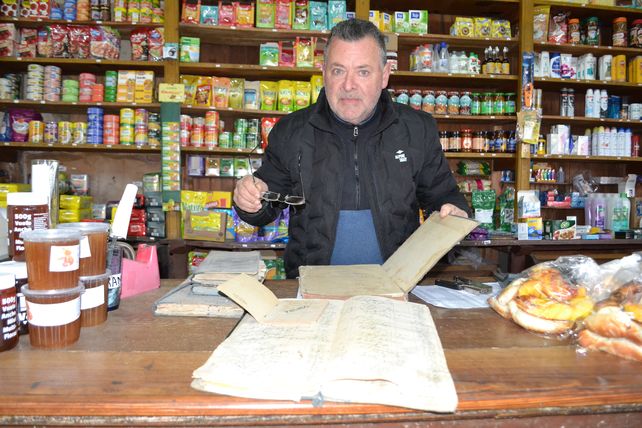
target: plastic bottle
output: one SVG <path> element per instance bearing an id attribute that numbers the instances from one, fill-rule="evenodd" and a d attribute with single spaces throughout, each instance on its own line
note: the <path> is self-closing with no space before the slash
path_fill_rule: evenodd
<path id="1" fill-rule="evenodd" d="M 595 194 L 591 193 L 588 193 L 585 200 L 584 212 L 585 216 L 585 224 L 591 226 L 593 226 L 594 222 L 594 213 L 593 202 Z"/>
<path id="2" fill-rule="evenodd" d="M 446 42 L 441 42 L 439 46 L 438 67 L 437 71 L 445 73 L 449 71 L 449 57 L 448 46 Z"/>
<path id="3" fill-rule="evenodd" d="M 612 127 L 610 131 L 610 142 L 609 140 L 610 146 L 609 145 L 610 151 L 610 155 L 613 156 L 621 156 L 621 149 L 618 140 L 617 128 L 616 127 Z"/>
<path id="4" fill-rule="evenodd" d="M 599 152 L 598 139 L 599 128 L 598 127 L 594 127 L 592 131 L 591 138 L 591 155 L 594 156 L 598 156 Z"/>
<path id="5" fill-rule="evenodd" d="M 613 224 L 614 212 L 617 201 L 619 199 L 619 195 L 612 193 L 603 194 L 606 204 L 604 227 L 607 230 L 613 230 Z"/>
<path id="6" fill-rule="evenodd" d="M 562 167 L 560 166 L 557 172 L 557 182 L 560 183 L 564 183 L 565 181 L 565 173 Z"/>
<path id="7" fill-rule="evenodd" d="M 611 228 L 611 230 L 616 231 L 620 231 L 629 229 L 630 202 L 625 193 L 620 193 L 615 199 Z"/>
<path id="8" fill-rule="evenodd" d="M 600 194 L 595 194 L 593 199 L 592 220 L 591 226 L 599 228 L 603 230 L 605 228 L 606 220 L 606 200 L 601 192 Z"/>
<path id="9" fill-rule="evenodd" d="M 585 117 L 589 118 L 594 116 L 593 115 L 593 110 L 594 98 L 593 91 L 590 87 L 586 92 L 585 99 Z"/>
<path id="10" fill-rule="evenodd" d="M 592 112 L 593 110 L 593 116 L 591 117 L 598 118 L 600 117 L 600 104 L 601 92 L 599 89 L 595 89 L 594 92 L 594 102 Z"/>
<path id="11" fill-rule="evenodd" d="M 625 135 L 624 138 L 624 142 L 625 148 L 627 151 L 627 156 L 631 157 L 632 155 L 632 146 L 633 148 L 632 141 L 632 135 L 633 137 L 632 130 L 628 128 L 624 130 Z"/>
<path id="12" fill-rule="evenodd" d="M 608 95 L 607 91 L 604 89 L 600 91 L 600 105 L 599 116 L 596 117 L 607 118 L 608 104 Z"/>

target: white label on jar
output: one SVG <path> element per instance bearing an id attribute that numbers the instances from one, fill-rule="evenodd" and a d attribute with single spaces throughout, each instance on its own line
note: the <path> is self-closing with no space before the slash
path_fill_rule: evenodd
<path id="1" fill-rule="evenodd" d="M 80 296 L 70 301 L 50 304 L 42 304 L 31 302 L 27 299 L 27 317 L 29 324 L 37 326 L 57 326 L 69 324 L 80 317 Z"/>
<path id="2" fill-rule="evenodd" d="M 84 310 L 94 308 L 103 305 L 105 302 L 104 293 L 105 295 L 105 288 L 104 284 L 100 285 L 100 286 L 92 288 L 86 288 L 81 298 L 81 310 Z"/>
<path id="3" fill-rule="evenodd" d="M 91 257 L 91 251 L 89 243 L 89 239 L 88 236 L 83 236 L 80 242 L 80 258 L 87 258 Z"/>
<path id="4" fill-rule="evenodd" d="M 50 254 L 49 267 L 49 272 L 64 272 L 78 270 L 79 268 L 79 245 L 71 245 L 69 246 L 52 246 Z"/>

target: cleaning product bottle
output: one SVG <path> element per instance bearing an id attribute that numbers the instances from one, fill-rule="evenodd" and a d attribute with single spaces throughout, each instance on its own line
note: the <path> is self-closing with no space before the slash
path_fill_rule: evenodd
<path id="1" fill-rule="evenodd" d="M 620 193 L 617 198 L 613 212 L 612 229 L 614 231 L 620 231 L 629 229 L 630 206 L 630 202 L 625 193 Z"/>
<path id="2" fill-rule="evenodd" d="M 589 118 L 593 117 L 593 112 L 594 96 L 593 91 L 590 87 L 586 92 L 585 99 L 585 117 Z"/>
<path id="3" fill-rule="evenodd" d="M 591 226 L 599 228 L 604 230 L 606 223 L 606 201 L 603 194 L 599 193 L 594 196 L 593 203 L 593 209 L 592 222 Z"/>

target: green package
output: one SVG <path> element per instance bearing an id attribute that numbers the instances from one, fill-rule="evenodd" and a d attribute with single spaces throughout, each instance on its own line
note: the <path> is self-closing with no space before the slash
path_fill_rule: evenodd
<path id="1" fill-rule="evenodd" d="M 472 206 L 474 214 L 474 219 L 480 223 L 479 227 L 491 230 L 493 229 L 493 214 L 495 206 L 495 190 L 487 190 L 483 191 L 472 191 Z"/>
<path id="2" fill-rule="evenodd" d="M 256 0 L 256 28 L 274 28 L 275 24 L 275 0 Z"/>
<path id="3" fill-rule="evenodd" d="M 308 0 L 295 0 L 294 5 L 294 15 L 292 27 L 294 29 L 308 30 L 310 26 L 309 4 Z"/>
<path id="4" fill-rule="evenodd" d="M 235 109 L 244 109 L 244 85 L 245 79 L 241 78 L 231 78 L 230 81 L 230 85 L 228 103 L 228 107 Z"/>
<path id="5" fill-rule="evenodd" d="M 279 47 L 278 43 L 274 42 L 268 42 L 260 44 L 260 53 L 259 64 L 263 66 L 279 66 Z"/>

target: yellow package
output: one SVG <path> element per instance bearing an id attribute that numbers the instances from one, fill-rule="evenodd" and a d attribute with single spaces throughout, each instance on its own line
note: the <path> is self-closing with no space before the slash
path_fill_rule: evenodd
<path id="1" fill-rule="evenodd" d="M 0 207 L 4 208 L 7 206 L 6 203 L 7 194 L 17 192 L 29 192 L 31 188 L 29 184 L 17 183 L 0 183 Z"/>
<path id="2" fill-rule="evenodd" d="M 234 109 L 243 109 L 244 105 L 244 95 L 245 79 L 241 78 L 231 78 L 230 81 L 229 97 L 228 106 Z"/>
<path id="3" fill-rule="evenodd" d="M 212 77 L 212 103 L 214 107 L 219 108 L 227 108 L 229 102 L 230 78 L 222 77 Z"/>
<path id="4" fill-rule="evenodd" d="M 550 10 L 550 6 L 537 6 L 533 8 L 533 41 L 537 43 L 538 42 L 547 42 Z"/>
<path id="5" fill-rule="evenodd" d="M 195 102 L 195 97 L 198 84 L 200 76 L 188 75 L 180 75 L 180 81 L 184 86 L 185 100 L 183 104 L 186 105 L 193 105 Z M 210 84 L 210 90 L 211 88 L 211 82 Z"/>
<path id="6" fill-rule="evenodd" d="M 277 106 L 277 98 L 279 89 L 277 82 L 265 81 L 260 81 L 260 90 L 261 110 L 266 110 L 275 111 Z"/>
<path id="7" fill-rule="evenodd" d="M 79 222 L 83 220 L 92 218 L 92 212 L 91 208 L 87 209 L 60 209 L 59 212 L 58 219 L 59 223 L 64 223 Z"/>
<path id="8" fill-rule="evenodd" d="M 209 107 L 211 103 L 212 82 L 210 77 L 204 76 L 198 76 L 192 105 L 202 107 Z"/>
<path id="9" fill-rule="evenodd" d="M 380 15 L 379 27 L 381 31 L 386 32 L 392 32 L 392 15 L 388 13 L 384 12 L 381 12 Z"/>
<path id="10" fill-rule="evenodd" d="M 135 102 L 140 103 L 153 103 L 154 76 L 154 71 L 145 71 L 141 70 L 136 72 L 135 89 Z"/>
<path id="11" fill-rule="evenodd" d="M 117 86 L 117 102 L 128 102 L 130 103 L 135 101 L 136 75 L 136 71 L 122 70 L 118 71 Z"/>
<path id="12" fill-rule="evenodd" d="M 633 59 L 629 62 L 628 70 L 629 80 L 631 83 L 642 83 L 642 56 L 638 56 Z"/>
<path id="13" fill-rule="evenodd" d="M 383 30 L 382 29 L 380 25 L 380 11 L 378 10 L 369 10 L 369 21 L 375 25 L 379 30 Z"/>
<path id="14" fill-rule="evenodd" d="M 626 55 L 615 55 L 612 60 L 611 73 L 611 77 L 613 81 L 618 82 L 626 82 Z"/>
<path id="15" fill-rule="evenodd" d="M 320 92 L 323 87 L 323 77 L 320 75 L 315 75 L 310 78 L 311 87 L 311 102 L 315 104 L 317 100 Z"/>
<path id="16" fill-rule="evenodd" d="M 452 36 L 465 37 L 474 37 L 474 23 L 472 18 L 456 17 L 454 24 L 451 27 L 450 33 Z"/>
<path id="17" fill-rule="evenodd" d="M 93 197 L 89 196 L 63 195 L 59 195 L 59 208 L 64 209 L 72 210 L 87 209 L 91 208 L 93 201 Z"/>
<path id="18" fill-rule="evenodd" d="M 297 81 L 295 82 L 294 110 L 299 110 L 307 107 L 310 105 L 311 91 L 311 82 Z"/>
<path id="19" fill-rule="evenodd" d="M 490 37 L 491 31 L 491 19 L 483 17 L 474 17 L 474 36 L 481 38 Z"/>
<path id="20" fill-rule="evenodd" d="M 278 111 L 287 112 L 292 112 L 294 109 L 294 98 L 295 86 L 293 82 L 288 80 L 280 80 L 278 83 Z"/>
<path id="21" fill-rule="evenodd" d="M 314 63 L 314 52 L 316 44 L 316 37 L 309 38 L 297 37 L 295 44 L 295 63 L 297 67 L 313 67 Z"/>
<path id="22" fill-rule="evenodd" d="M 491 27 L 491 37 L 503 38 L 507 38 L 511 37 L 511 32 L 510 21 L 502 19 L 498 20 L 492 20 Z"/>
<path id="23" fill-rule="evenodd" d="M 232 208 L 232 193 L 227 191 L 213 191 L 208 193 L 207 198 L 206 207 L 207 209 L 220 208 Z"/>

